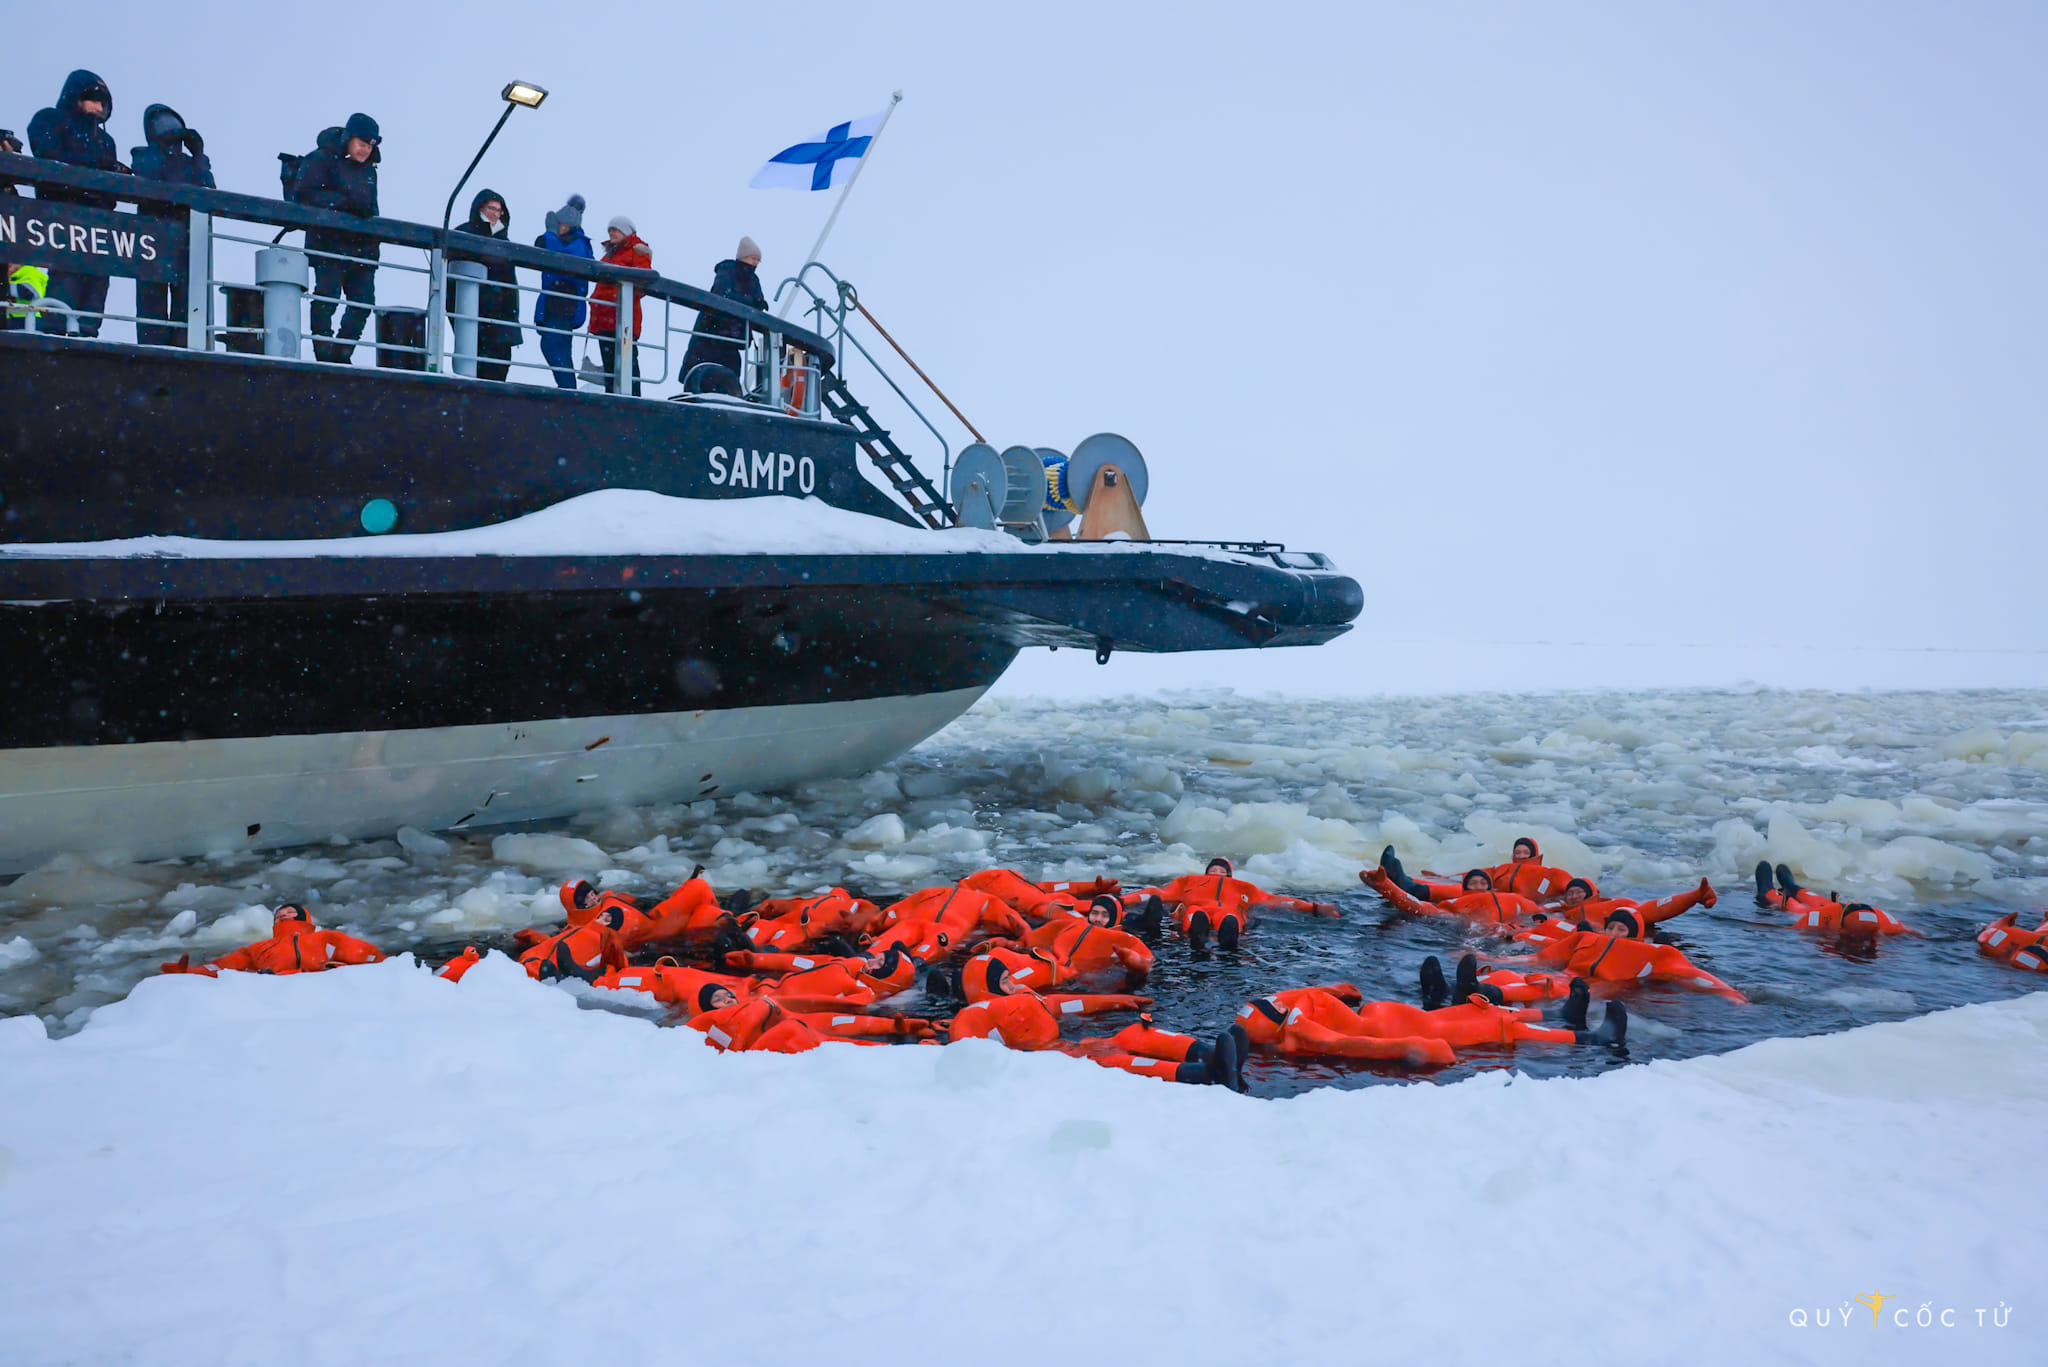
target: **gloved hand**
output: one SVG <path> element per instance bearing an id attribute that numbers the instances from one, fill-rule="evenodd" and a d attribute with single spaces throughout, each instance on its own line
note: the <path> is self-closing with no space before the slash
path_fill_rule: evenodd
<path id="1" fill-rule="evenodd" d="M 203 155 L 204 149 L 203 139 L 197 130 L 188 128 L 182 136 L 182 140 L 189 153 L 195 157 Z"/>
<path id="2" fill-rule="evenodd" d="M 190 957 L 189 952 L 182 955 L 179 960 L 160 964 L 160 971 L 164 973 L 184 973 L 189 972 L 189 961 Z"/>

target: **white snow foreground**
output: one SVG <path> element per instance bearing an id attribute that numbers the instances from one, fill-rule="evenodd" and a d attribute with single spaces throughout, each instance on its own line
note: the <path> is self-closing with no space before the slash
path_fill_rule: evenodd
<path id="1" fill-rule="evenodd" d="M 1582 1080 L 1481 1079 L 1453 1086 L 1382 1087 L 1267 1103 L 976 1043 L 940 1048 L 831 1046 L 801 1057 L 717 1055 L 695 1034 L 578 1006 L 495 955 L 455 986 L 403 959 L 313 977 L 154 978 L 59 1042 L 33 1016 L 0 1019 L 0 1350 L 7 1363 L 769 1363 L 878 1361 L 1359 1362 L 2042 1362 L 2048 1318 L 2040 1280 L 2048 1234 L 2031 1191 L 2048 1114 L 2048 994 Z M 1876 1325 L 1856 1295 L 1890 1296 Z"/>

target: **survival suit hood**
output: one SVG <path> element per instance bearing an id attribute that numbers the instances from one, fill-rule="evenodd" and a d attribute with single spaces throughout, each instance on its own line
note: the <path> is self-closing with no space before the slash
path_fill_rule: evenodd
<path id="1" fill-rule="evenodd" d="M 1220 865 L 1226 877 L 1234 877 L 1234 866 L 1231 860 L 1225 857 L 1218 856 L 1211 859 L 1205 866 L 1204 874 L 1212 872 Z"/>
<path id="2" fill-rule="evenodd" d="M 1528 859 L 1533 862 L 1540 862 L 1542 856 L 1538 843 L 1533 837 L 1523 836 L 1516 839 L 1511 847 L 1511 862 L 1519 858 L 1517 851 L 1523 846 L 1527 846 L 1530 851 Z"/>
<path id="3" fill-rule="evenodd" d="M 1639 916 L 1634 912 L 1627 909 L 1618 909 L 1607 913 L 1603 925 L 1620 924 L 1625 927 L 1629 936 L 1638 939 L 1643 933 L 1643 927 Z"/>

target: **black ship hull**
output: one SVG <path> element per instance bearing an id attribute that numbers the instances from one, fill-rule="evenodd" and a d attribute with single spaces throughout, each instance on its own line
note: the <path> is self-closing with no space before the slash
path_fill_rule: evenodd
<path id="1" fill-rule="evenodd" d="M 1358 586 L 1315 556 L 1144 543 L 1032 547 L 996 533 L 926 531 L 861 470 L 881 433 L 735 399 L 671 402 L 251 356 L 0 332 L 0 645 L 13 665 L 0 688 L 0 874 L 68 852 L 152 858 L 534 820 L 616 805 L 692 801 L 867 771 L 912 747 L 970 707 L 1026 645 L 1175 652 L 1316 643 L 1342 633 L 1362 606 Z M 850 526 L 851 552 L 826 554 L 785 534 L 777 549 L 696 553 L 587 538 L 572 547 L 461 541 L 593 494 L 655 495 L 655 533 L 721 526 L 734 499 L 818 499 Z M 751 525 L 797 522 L 805 505 L 777 503 Z"/>

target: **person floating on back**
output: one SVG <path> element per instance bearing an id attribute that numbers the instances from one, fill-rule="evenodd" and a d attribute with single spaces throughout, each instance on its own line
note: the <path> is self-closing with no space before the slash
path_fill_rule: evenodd
<path id="1" fill-rule="evenodd" d="M 203 964 L 191 966 L 188 955 L 160 966 L 163 972 L 217 976 L 222 970 L 281 975 L 321 971 L 339 966 L 382 962 L 387 956 L 373 944 L 338 932 L 317 928 L 305 907 L 289 902 L 275 910 L 272 935 Z"/>

